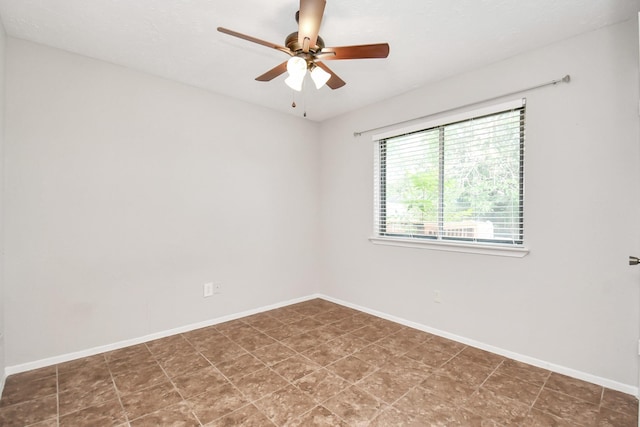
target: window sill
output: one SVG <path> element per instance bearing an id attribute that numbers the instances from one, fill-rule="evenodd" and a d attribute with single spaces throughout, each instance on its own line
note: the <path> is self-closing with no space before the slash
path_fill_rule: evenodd
<path id="1" fill-rule="evenodd" d="M 499 245 L 483 244 L 471 244 L 465 243 L 444 241 L 407 239 L 391 237 L 370 237 L 369 239 L 373 244 L 433 250 L 467 253 L 496 256 L 521 258 L 525 256 L 529 253 L 529 249 L 522 247 L 511 247 Z"/>

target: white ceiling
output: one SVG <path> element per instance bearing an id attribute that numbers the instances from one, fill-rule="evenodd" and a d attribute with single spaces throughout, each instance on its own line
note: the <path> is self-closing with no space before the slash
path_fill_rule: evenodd
<path id="1" fill-rule="evenodd" d="M 639 0 L 328 0 L 320 33 L 328 47 L 385 42 L 390 43 L 390 56 L 386 59 L 331 61 L 327 63 L 348 85 L 334 91 L 327 87 L 317 90 L 311 84 L 295 97 L 298 108 L 290 108 L 295 95 L 284 83 L 284 75 L 268 83 L 256 82 L 254 78 L 289 58 L 283 53 L 217 32 L 216 27 L 221 26 L 283 46 L 286 35 L 297 30 L 294 16 L 299 3 L 295 0 L 0 0 L 0 16 L 9 35 L 107 61 L 206 89 L 301 117 L 305 104 L 309 119 L 319 121 L 407 91 L 413 88 L 607 25 L 636 17 L 640 6 Z"/>

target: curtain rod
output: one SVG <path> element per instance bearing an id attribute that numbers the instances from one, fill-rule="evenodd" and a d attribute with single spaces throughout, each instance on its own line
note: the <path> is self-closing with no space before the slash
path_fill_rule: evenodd
<path id="1" fill-rule="evenodd" d="M 555 85 L 562 83 L 570 83 L 570 75 L 567 74 L 562 78 L 515 91 L 496 96 L 482 100 L 476 101 L 471 103 L 441 111 L 395 123 L 377 127 L 353 133 L 354 137 L 358 137 L 363 134 L 383 129 L 390 127 L 428 118 L 435 115 L 445 113 L 472 106 L 482 103 L 514 95 L 548 86 Z"/>

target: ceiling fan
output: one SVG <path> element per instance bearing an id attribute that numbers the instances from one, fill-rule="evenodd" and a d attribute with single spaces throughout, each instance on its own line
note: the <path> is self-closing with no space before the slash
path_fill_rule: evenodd
<path id="1" fill-rule="evenodd" d="M 286 37 L 284 46 L 272 43 L 228 29 L 221 27 L 216 28 L 220 32 L 287 53 L 291 58 L 256 78 L 257 81 L 270 81 L 287 71 L 289 75 L 285 82 L 291 88 L 298 91 L 302 89 L 303 80 L 308 71 L 318 90 L 325 84 L 332 89 L 337 89 L 345 85 L 345 82 L 320 60 L 338 60 L 376 58 L 386 58 L 389 53 L 389 45 L 385 43 L 336 47 L 326 47 L 323 39 L 318 35 L 324 12 L 326 0 L 300 0 L 299 10 L 296 14 L 296 20 L 298 24 L 298 31 L 290 34 Z"/>

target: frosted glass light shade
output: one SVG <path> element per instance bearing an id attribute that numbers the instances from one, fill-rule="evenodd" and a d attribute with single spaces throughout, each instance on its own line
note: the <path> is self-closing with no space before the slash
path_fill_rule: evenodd
<path id="1" fill-rule="evenodd" d="M 319 89 L 330 79 L 331 75 L 327 72 L 321 68 L 316 66 L 311 72 L 310 74 L 313 81 L 317 89 Z"/>
<path id="2" fill-rule="evenodd" d="M 302 90 L 302 86 L 305 75 L 300 76 L 290 75 L 285 79 L 285 83 L 292 89 L 296 91 L 300 91 Z"/>
<path id="3" fill-rule="evenodd" d="M 307 68 L 307 64 L 306 60 L 300 57 L 296 57 L 294 56 L 287 61 L 287 70 L 290 76 L 302 77 L 306 74 Z"/>
<path id="4" fill-rule="evenodd" d="M 296 57 L 294 56 L 287 61 L 287 69 L 289 76 L 285 79 L 285 83 L 292 89 L 297 91 L 301 91 L 304 78 L 306 74 L 308 65 L 306 60 L 300 57 Z"/>

